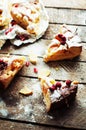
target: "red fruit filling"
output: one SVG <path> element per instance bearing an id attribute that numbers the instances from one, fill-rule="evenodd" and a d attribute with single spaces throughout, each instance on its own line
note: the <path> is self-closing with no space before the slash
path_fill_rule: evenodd
<path id="1" fill-rule="evenodd" d="M 5 35 L 6 35 L 14 29 L 12 28 L 10 28 L 6 30 Z"/>
<path id="2" fill-rule="evenodd" d="M 70 86 L 71 84 L 71 80 L 66 80 L 66 85 Z"/>
<path id="3" fill-rule="evenodd" d="M 52 85 L 49 89 L 52 91 L 56 90 L 56 85 Z"/>
<path id="4" fill-rule="evenodd" d="M 12 20 L 11 23 L 12 26 L 16 25 L 16 21 L 14 20 Z"/>
<path id="5" fill-rule="evenodd" d="M 25 64 L 27 68 L 30 64 L 30 63 L 28 60 Z"/>
<path id="6" fill-rule="evenodd" d="M 66 42 L 66 38 L 63 34 L 59 34 L 55 36 L 55 39 L 59 40 L 63 46 Z"/>
<path id="7" fill-rule="evenodd" d="M 0 16 L 2 14 L 3 10 L 1 8 L 0 11 Z"/>
<path id="8" fill-rule="evenodd" d="M 0 60 L 0 70 L 4 70 L 7 66 L 8 64 L 1 59 Z"/>
<path id="9" fill-rule="evenodd" d="M 58 83 L 57 81 L 56 86 L 60 88 L 62 84 L 59 82 Z"/>
<path id="10" fill-rule="evenodd" d="M 53 91 L 57 89 L 58 88 L 60 88 L 62 84 L 59 82 L 57 82 L 57 83 L 51 86 L 50 89 L 51 90 Z"/>
<path id="11" fill-rule="evenodd" d="M 16 34 L 16 39 L 18 39 L 22 41 L 27 40 L 29 38 L 27 34 L 18 34 L 17 36 Z"/>
<path id="12" fill-rule="evenodd" d="M 36 68 L 34 68 L 34 73 L 38 73 L 38 69 Z"/>
<path id="13" fill-rule="evenodd" d="M 17 2 L 14 6 L 17 8 L 19 5 Z"/>

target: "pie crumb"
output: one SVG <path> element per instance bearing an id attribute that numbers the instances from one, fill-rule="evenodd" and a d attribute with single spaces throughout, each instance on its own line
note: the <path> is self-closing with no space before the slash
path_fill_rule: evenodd
<path id="1" fill-rule="evenodd" d="M 18 92 L 21 94 L 28 96 L 33 94 L 33 91 L 29 89 L 29 88 L 25 86 L 26 87 L 24 87 Z"/>
<path id="2" fill-rule="evenodd" d="M 57 71 L 60 69 L 57 67 L 54 69 Z"/>
<path id="3" fill-rule="evenodd" d="M 73 84 L 79 84 L 79 83 L 76 79 L 75 81 L 74 79 Z"/>
<path id="4" fill-rule="evenodd" d="M 38 76 L 39 79 L 43 77 L 48 77 L 50 75 L 51 71 L 48 69 L 41 69 L 40 71 L 39 69 Z"/>
<path id="5" fill-rule="evenodd" d="M 37 55 L 33 53 L 30 53 L 29 55 L 29 59 L 32 64 L 37 64 Z"/>

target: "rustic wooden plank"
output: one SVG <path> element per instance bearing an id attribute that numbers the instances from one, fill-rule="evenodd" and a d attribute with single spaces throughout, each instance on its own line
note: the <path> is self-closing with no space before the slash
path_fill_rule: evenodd
<path id="1" fill-rule="evenodd" d="M 64 9 L 56 8 L 58 9 L 54 8 L 46 8 L 48 15 L 49 15 L 49 19 L 50 23 L 62 23 L 74 25 L 84 25 L 85 27 L 86 23 L 86 10 L 78 10 L 68 9 Z"/>
<path id="2" fill-rule="evenodd" d="M 65 0 L 66 1 L 62 0 L 61 1 L 57 0 L 45 0 L 47 1 L 43 0 L 44 5 L 48 7 L 53 7 L 66 8 L 71 8 L 75 9 L 73 8 L 77 9 L 75 8 L 80 9 L 86 9 L 86 0 L 69 0 L 71 1 Z"/>
<path id="3" fill-rule="evenodd" d="M 29 123 L 17 122 L 12 121 L 0 120 L 0 130 L 25 130 L 23 129 L 28 130 L 63 130 L 63 129 L 57 128 L 53 127 L 55 128 L 49 126 L 45 126 L 33 125 Z M 64 129 L 64 130 L 65 130 L 66 129 Z"/>
<path id="4" fill-rule="evenodd" d="M 0 51 L 1 54 L 9 53 L 12 54 L 27 55 L 28 55 L 32 52 L 38 56 L 44 57 L 42 56 L 44 55 L 48 45 L 51 43 L 51 40 L 39 39 L 41 40 L 39 40 L 36 42 L 32 44 L 30 44 L 24 45 L 20 47 L 16 47 L 12 45 L 9 43 L 5 44 Z M 77 61 L 86 61 L 86 54 L 85 56 L 86 52 L 86 43 L 82 43 L 82 47 L 83 45 L 81 56 L 80 54 L 79 58 L 74 59 Z"/>
<path id="5" fill-rule="evenodd" d="M 85 70 L 86 62 L 77 62 L 73 60 L 71 61 L 66 60 L 64 61 L 59 61 L 46 63 L 42 61 L 44 60 L 42 58 L 38 58 L 37 64 L 35 65 L 34 65 L 30 63 L 29 67 L 24 66 L 20 72 L 19 75 L 24 76 L 32 77 L 36 77 L 36 78 L 38 77 L 38 73 L 36 73 L 34 72 L 34 68 L 37 68 L 39 73 L 41 71 L 39 70 L 45 69 L 49 69 L 51 73 L 50 74 L 51 77 L 53 77 L 58 80 L 67 80 L 65 79 L 77 80 L 82 83 L 86 83 L 86 74 Z M 27 57 L 26 58 L 29 62 L 29 58 Z M 58 68 L 58 70 L 55 69 Z"/>
<path id="6" fill-rule="evenodd" d="M 24 66 L 22 70 L 21 70 L 19 74 L 22 76 L 37 77 L 38 77 L 38 74 L 34 73 L 34 68 L 37 68 L 40 73 L 41 68 L 42 69 L 49 69 L 51 73 L 50 74 L 51 77 L 53 77 L 58 80 L 67 80 L 65 79 L 77 80 L 82 83 L 86 83 L 86 74 L 85 69 L 86 63 L 84 62 L 67 61 L 66 61 L 50 62 L 46 64 L 47 63 L 43 62 L 43 59 L 39 58 L 41 59 L 38 59 L 37 65 L 32 65 L 31 63 L 29 67 Z M 55 69 L 58 68 L 58 71 Z"/>
<path id="7" fill-rule="evenodd" d="M 5 117 L 3 118 L 18 120 L 22 121 L 38 123 L 50 125 L 55 126 L 59 126 L 71 128 L 71 127 L 74 128 L 85 129 L 86 127 L 86 90 L 86 84 L 79 84 L 78 91 L 75 102 L 74 103 L 70 105 L 70 107 L 66 109 L 64 108 L 63 110 L 59 110 L 52 112 L 49 115 L 46 111 L 45 106 L 43 102 L 43 98 L 40 86 L 40 83 L 38 79 L 32 79 L 21 77 L 15 77 L 13 81 L 8 88 L 4 92 L 2 91 L 0 99 L 0 117 Z M 25 86 L 26 86 L 33 90 L 33 95 L 29 96 L 24 96 L 19 94 L 19 90 Z"/>
<path id="8" fill-rule="evenodd" d="M 77 80 L 81 83 L 86 83 L 86 71 L 85 73 L 86 62 L 77 62 L 73 60 L 71 61 L 66 60 L 62 61 L 51 62 L 47 63 L 43 62 L 43 59 L 42 58 L 38 58 L 37 64 L 35 65 L 34 65 L 30 63 L 30 64 L 27 68 L 25 64 L 24 66 L 18 74 L 19 75 L 29 77 L 38 78 L 38 73 L 36 73 L 34 72 L 34 68 L 38 68 L 37 69 L 39 73 L 41 71 L 39 70 L 46 69 L 50 70 L 50 76 L 55 78 L 57 80 L 67 80 L 65 79 Z M 29 61 L 28 57 L 26 57 L 27 61 Z M 57 67 L 58 69 L 58 70 L 56 69 Z"/>
<path id="9" fill-rule="evenodd" d="M 0 53 L 8 53 L 22 55 L 27 55 L 32 51 L 39 56 L 38 60 L 37 65 L 32 65 L 31 63 L 29 67 L 24 66 L 23 68 L 14 79 L 7 90 L 3 91 L 0 91 L 0 117 L 8 119 L 16 120 L 21 121 L 26 121 L 26 123 L 26 124 L 13 124 L 15 125 L 11 124 L 15 122 L 5 123 L 0 121 L 0 129 L 4 129 L 4 125 L 6 129 L 6 125 L 8 126 L 7 130 L 10 128 L 11 129 L 21 129 L 21 130 L 25 129 L 41 129 L 46 130 L 47 128 L 45 127 L 41 127 L 36 125 L 35 128 L 34 127 L 33 125 L 27 124 L 28 122 L 32 122 L 41 124 L 64 127 L 71 128 L 86 129 L 86 74 L 85 70 L 86 66 L 86 36 L 85 38 L 86 30 L 86 26 L 85 28 L 86 22 L 86 1 L 84 0 L 83 1 L 79 0 L 78 1 L 72 0 L 65 2 L 67 1 L 49 0 L 51 1 L 46 0 L 46 1 L 47 2 L 43 1 L 46 7 L 50 20 L 49 28 L 48 29 L 43 37 L 42 36 L 43 39 L 38 40 L 36 43 L 19 47 L 18 48 L 8 43 L 0 50 Z M 42 93 L 40 87 L 40 83 L 38 79 L 36 79 L 39 75 L 34 73 L 34 67 L 38 68 L 38 71 L 44 68 L 50 69 L 51 73 L 51 75 L 50 76 L 56 78 L 54 79 L 63 80 L 69 79 L 73 80 L 77 80 L 80 82 L 78 91 L 75 102 L 67 109 L 62 110 L 48 114 L 47 113 L 45 109 L 45 106 L 43 102 L 43 98 Z M 60 24 L 62 24 L 65 23 L 69 25 L 74 28 L 74 27 L 78 27 L 78 33 L 80 36 L 83 43 L 83 50 L 79 58 L 75 58 L 74 60 L 70 61 L 52 62 L 48 63 L 44 63 L 42 58 L 41 58 L 44 54 L 45 50 L 50 42 L 52 38 L 52 34 L 56 34 L 58 30 Z M 19 94 L 19 90 L 25 86 L 31 87 L 29 88 L 33 90 L 33 95 L 31 96 L 24 96 Z M 55 68 L 59 68 L 57 72 Z M 51 127 L 47 127 L 50 129 L 52 129 Z"/>

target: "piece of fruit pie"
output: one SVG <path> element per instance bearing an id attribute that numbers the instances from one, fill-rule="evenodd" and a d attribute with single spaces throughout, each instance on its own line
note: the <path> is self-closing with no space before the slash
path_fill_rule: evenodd
<path id="1" fill-rule="evenodd" d="M 41 87 L 44 98 L 44 104 L 45 102 L 47 112 L 51 111 L 52 110 L 58 109 L 64 106 L 67 107 L 69 107 L 69 104 L 72 103 L 70 102 L 74 100 L 77 92 L 78 85 L 78 81 L 75 81 L 67 80 L 63 82 L 64 81 L 56 81 L 52 78 L 48 77 L 42 77 L 40 83 L 41 81 Z"/>
<path id="2" fill-rule="evenodd" d="M 59 33 L 55 35 L 53 39 L 49 45 L 45 53 L 44 57 L 43 57 L 45 62 L 51 61 L 62 60 L 69 59 L 73 59 L 74 57 L 79 56 L 82 50 L 82 46 L 80 42 L 81 42 L 79 36 L 77 34 L 77 30 L 71 30 L 71 29 L 66 26 L 68 25 L 62 25 L 62 27 L 60 29 Z"/>

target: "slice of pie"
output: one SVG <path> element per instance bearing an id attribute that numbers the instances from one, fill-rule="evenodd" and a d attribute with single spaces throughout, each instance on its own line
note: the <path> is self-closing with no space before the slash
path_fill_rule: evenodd
<path id="1" fill-rule="evenodd" d="M 8 25 L 7 28 L 2 28 L 0 31 L 0 49 L 8 39 L 9 40 L 10 40 L 13 45 L 19 46 L 23 44 L 32 43 L 36 41 L 38 39 L 43 36 L 45 32 L 48 27 L 49 23 L 49 19 L 47 13 L 41 0 L 14 0 L 16 1 L 10 0 L 2 0 L 2 3 L 7 7 L 2 9 L 6 13 L 2 17 L 6 19 L 1 20 L 3 19 L 0 20 L 0 25 L 8 24 Z M 6 18 L 10 18 L 8 23 L 8 21 Z M 1 13 L 0 15 L 2 16 L 2 10 L 1 11 L 0 9 Z M 5 5 L 9 4 L 8 5 L 8 6 Z M 7 12 L 6 9 L 7 8 Z"/>
<path id="2" fill-rule="evenodd" d="M 23 66 L 25 62 L 25 57 L 23 56 L 0 56 L 0 87 L 4 88 L 4 89 L 8 87 L 14 77 L 19 71 Z"/>
<path id="3" fill-rule="evenodd" d="M 46 51 L 44 56 L 44 60 L 45 62 L 52 61 L 61 60 L 68 59 L 72 59 L 77 56 L 79 56 L 82 50 L 82 45 L 81 45 L 79 36 L 78 36 L 76 31 L 77 30 L 73 31 L 70 29 L 65 25 L 63 25 L 60 30 L 58 34 L 56 35 L 55 36 L 49 45 Z"/>
<path id="4" fill-rule="evenodd" d="M 47 112 L 54 110 L 58 108 L 58 109 L 65 106 L 65 107 L 69 107 L 69 104 L 72 103 L 70 102 L 74 100 L 77 92 L 78 85 L 78 81 L 74 81 L 72 82 L 71 80 L 67 80 L 63 82 L 64 81 L 56 81 L 53 79 L 49 77 L 44 77 L 46 78 L 42 78 L 41 81 L 41 85 L 42 91 L 44 98 L 44 104 L 45 102 Z"/>
<path id="5" fill-rule="evenodd" d="M 20 46 L 21 44 L 32 43 L 36 41 L 38 39 L 43 36 L 45 32 L 48 27 L 49 23 L 49 19 L 44 7 L 41 1 L 42 0 L 29 0 L 31 1 L 25 0 L 26 1 L 22 0 L 17 0 L 15 1 L 9 0 L 10 2 L 10 13 L 11 17 L 9 27 L 5 30 L 2 32 L 2 36 L 0 36 L 0 39 L 7 39 L 5 40 L 9 39 L 13 45 Z"/>

